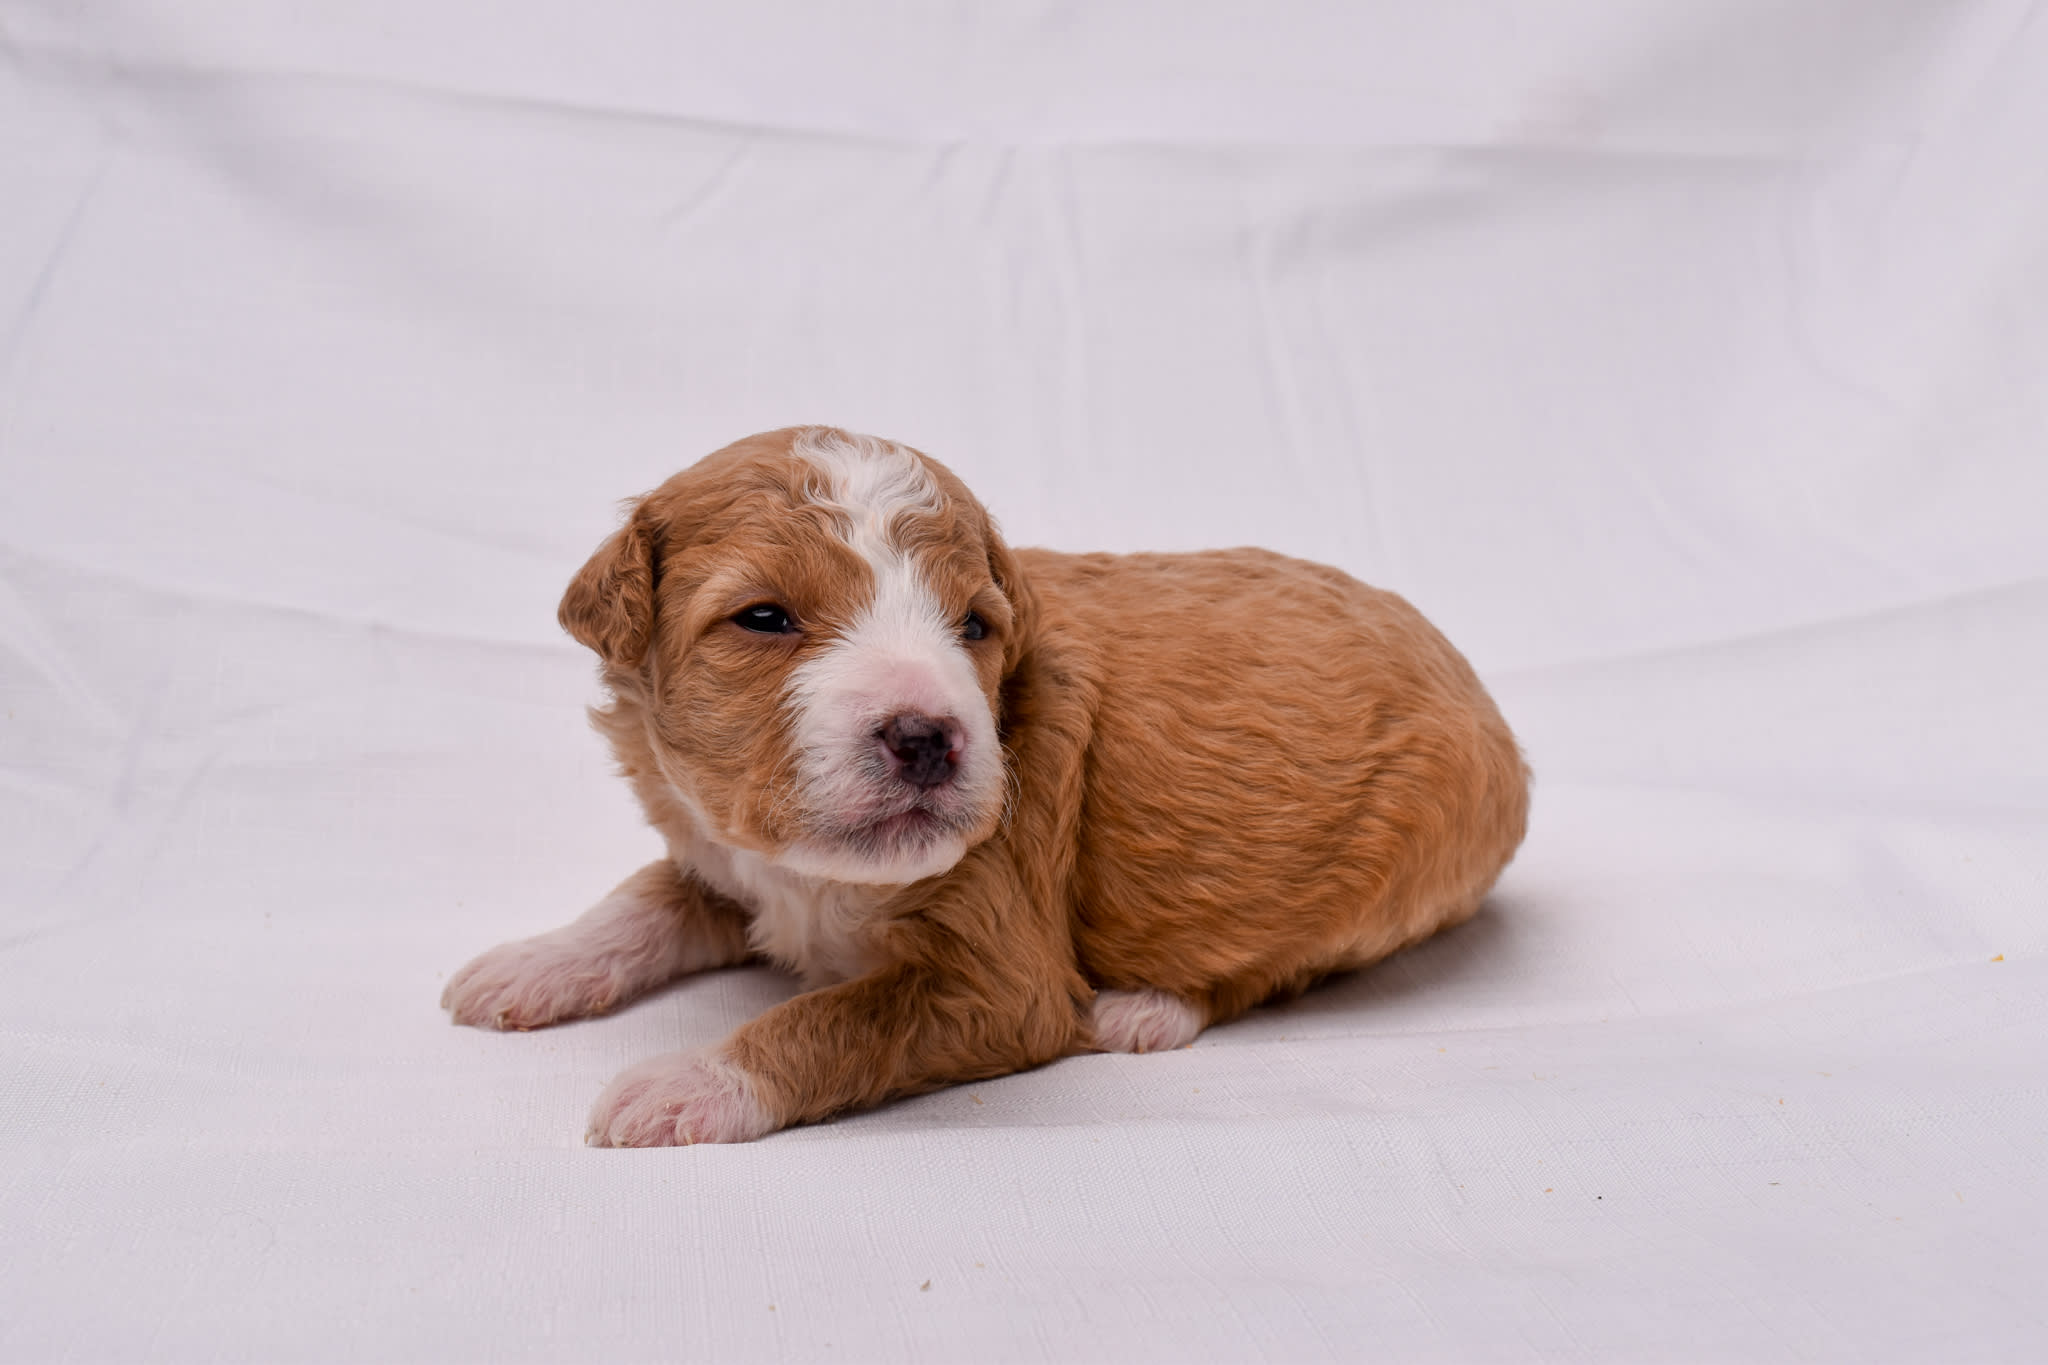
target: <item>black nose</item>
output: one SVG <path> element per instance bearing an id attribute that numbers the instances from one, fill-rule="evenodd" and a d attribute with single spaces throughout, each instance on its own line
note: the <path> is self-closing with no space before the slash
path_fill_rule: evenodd
<path id="1" fill-rule="evenodd" d="M 898 763 L 898 776 L 916 787 L 935 787 L 950 780 L 955 769 L 954 743 L 951 731 L 945 722 L 918 713 L 893 716 L 876 734 Z"/>

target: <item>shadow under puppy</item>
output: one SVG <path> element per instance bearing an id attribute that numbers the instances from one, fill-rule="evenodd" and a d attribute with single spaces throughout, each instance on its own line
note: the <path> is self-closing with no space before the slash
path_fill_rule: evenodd
<path id="1" fill-rule="evenodd" d="M 643 498 L 567 589 L 559 619 L 600 657 L 611 704 L 592 713 L 668 850 L 565 929 L 490 950 L 453 977 L 442 1000 L 458 1023 L 522 1029 L 607 1010 L 687 973 L 763 957 L 798 972 L 806 988 L 713 1047 L 659 1056 L 625 1071 L 596 1102 L 587 1140 L 625 1146 L 740 1140 L 939 1086 L 1023 1070 L 1078 1051 L 1170 1049 L 1270 998 L 1379 958 L 1472 914 L 1523 838 L 1528 776 L 1508 727 L 1464 660 L 1410 605 L 1333 569 L 1257 550 L 1121 556 L 1010 549 L 960 480 L 939 463 L 898 443 L 806 426 L 748 437 L 706 458 Z"/>

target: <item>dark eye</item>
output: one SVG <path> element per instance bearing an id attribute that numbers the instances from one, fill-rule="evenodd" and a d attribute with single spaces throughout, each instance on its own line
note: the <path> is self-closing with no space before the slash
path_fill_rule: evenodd
<path id="1" fill-rule="evenodd" d="M 983 639 L 987 633 L 986 622 L 975 612 L 969 611 L 961 628 L 962 634 L 966 640 L 975 641 Z"/>
<path id="2" fill-rule="evenodd" d="M 732 618 L 734 623 L 749 631 L 768 634 L 781 634 L 794 633 L 796 628 L 792 618 L 786 609 L 774 603 L 765 603 L 746 608 Z"/>

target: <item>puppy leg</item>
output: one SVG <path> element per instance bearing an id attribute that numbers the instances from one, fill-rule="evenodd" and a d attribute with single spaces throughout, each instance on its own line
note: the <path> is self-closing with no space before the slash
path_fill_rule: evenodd
<path id="1" fill-rule="evenodd" d="M 1080 1021 L 1071 995 L 1017 981 L 970 992 L 939 976 L 911 967 L 899 966 L 784 1002 L 742 1027 L 722 1047 L 658 1057 L 624 1072 L 600 1098 L 592 1113 L 586 1141 L 601 1146 L 656 1146 L 749 1140 L 779 1128 L 948 1084 L 1023 1070 L 1072 1051 Z"/>
<path id="2" fill-rule="evenodd" d="M 1150 989 L 1136 991 L 1100 990 L 1092 1007 L 1091 1024 L 1096 1047 L 1104 1051 L 1143 1053 L 1176 1049 L 1187 1045 L 1206 1028 L 1207 1015 L 1199 1006 L 1176 995 Z"/>
<path id="3" fill-rule="evenodd" d="M 448 983 L 441 1001 L 456 1023 L 499 1029 L 531 1029 L 565 1019 L 601 1013 L 684 974 L 737 962 L 749 955 L 743 912 L 684 876 L 667 860 L 643 867 L 577 920 L 557 931 L 493 948 L 462 968 Z"/>

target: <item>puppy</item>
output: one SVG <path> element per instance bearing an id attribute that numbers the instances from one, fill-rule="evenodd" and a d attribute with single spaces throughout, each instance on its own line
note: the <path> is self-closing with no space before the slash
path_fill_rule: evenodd
<path id="1" fill-rule="evenodd" d="M 974 497 L 945 466 L 903 445 L 829 428 L 801 427 L 749 437 L 711 455 L 644 497 L 567 588 L 559 620 L 599 657 L 611 704 L 592 713 L 667 850 L 566 928 L 486 952 L 451 979 L 442 1001 L 457 1023 L 520 1030 L 609 1010 L 684 974 L 760 958 L 793 970 L 806 988 L 715 1046 L 656 1057 L 620 1074 L 594 1106 L 587 1141 L 617 1147 L 736 1141 L 950 1084 L 1018 1071 L 1081 1051 L 1174 1049 L 1258 1004 L 1385 955 L 1472 915 L 1524 836 L 1528 776 L 1511 732 L 1463 658 L 1408 604 L 1332 569 L 1257 550 L 1119 556 L 1010 549 Z"/>

